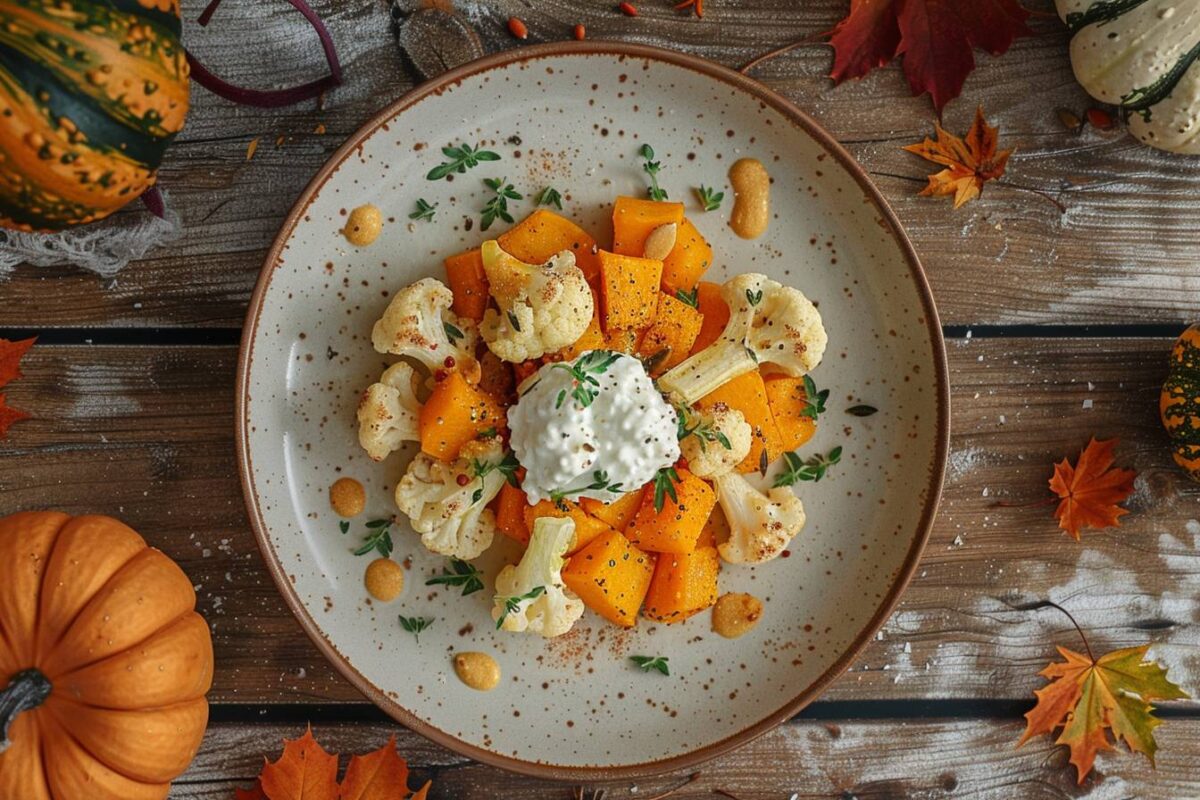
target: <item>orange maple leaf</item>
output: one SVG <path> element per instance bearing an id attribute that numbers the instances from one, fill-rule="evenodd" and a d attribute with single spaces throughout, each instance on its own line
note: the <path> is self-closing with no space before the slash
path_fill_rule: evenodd
<path id="1" fill-rule="evenodd" d="M 1119 526 L 1119 518 L 1129 511 L 1117 505 L 1131 494 L 1136 473 L 1132 470 L 1111 469 L 1114 460 L 1113 453 L 1118 439 L 1100 441 L 1092 438 L 1079 457 L 1077 466 L 1073 467 L 1067 459 L 1055 464 L 1053 476 L 1049 479 L 1049 489 L 1062 498 L 1055 512 L 1061 529 L 1078 541 L 1082 527 L 1101 528 Z"/>
<path id="2" fill-rule="evenodd" d="M 29 349 L 36 341 L 36 337 L 18 341 L 12 341 L 5 339 L 0 339 L 0 389 L 11 381 L 21 377 L 19 366 L 20 360 Z"/>
<path id="3" fill-rule="evenodd" d="M 29 418 L 30 415 L 18 409 L 7 406 L 4 395 L 0 393 L 0 439 L 6 438 L 9 427 L 14 423 L 21 420 Z"/>
<path id="4" fill-rule="evenodd" d="M 1056 648 L 1065 661 L 1051 663 L 1038 674 L 1051 682 L 1036 692 L 1037 704 L 1026 715 L 1027 727 L 1017 746 L 1040 734 L 1049 734 L 1061 727 L 1056 743 L 1068 745 L 1081 785 L 1091 769 L 1098 751 L 1115 749 L 1107 734 L 1110 729 L 1115 740 L 1124 741 L 1131 751 L 1144 753 L 1153 765 L 1157 745 L 1152 732 L 1162 721 L 1153 716 L 1152 699 L 1185 699 L 1189 696 L 1166 678 L 1166 669 L 1144 658 L 1150 645 L 1112 651 L 1098 659 L 1061 647 Z"/>
<path id="5" fill-rule="evenodd" d="M 295 740 L 284 740 L 284 750 L 278 761 L 266 764 L 254 786 L 250 790 L 238 789 L 234 800 L 403 800 L 410 797 L 407 763 L 397 753 L 395 736 L 377 750 L 364 756 L 352 756 L 341 783 L 337 781 L 338 757 L 327 752 L 316 742 L 310 725 L 302 738 Z M 411 800 L 426 800 L 431 784 L 427 782 L 424 787 L 411 795 Z"/>
<path id="6" fill-rule="evenodd" d="M 919 194 L 923 196 L 954 196 L 954 209 L 981 195 L 985 182 L 1002 177 L 1013 149 L 997 152 L 997 129 L 987 124 L 980 106 L 965 140 L 944 130 L 939 123 L 935 122 L 937 141 L 927 138 L 921 143 L 901 148 L 946 168 L 929 176 L 927 185 Z"/>

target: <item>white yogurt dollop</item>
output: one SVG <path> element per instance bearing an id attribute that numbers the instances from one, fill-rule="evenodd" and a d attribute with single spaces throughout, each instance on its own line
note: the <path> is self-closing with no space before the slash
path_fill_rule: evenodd
<path id="1" fill-rule="evenodd" d="M 573 361 L 545 365 L 522 385 L 523 395 L 508 411 L 511 447 L 526 473 L 522 486 L 532 504 L 554 496 L 573 501 L 587 496 L 607 503 L 648 483 L 659 469 L 674 464 L 680 456 L 676 412 L 661 396 L 639 360 L 631 356 L 591 350 Z M 596 381 L 579 380 L 579 374 Z"/>

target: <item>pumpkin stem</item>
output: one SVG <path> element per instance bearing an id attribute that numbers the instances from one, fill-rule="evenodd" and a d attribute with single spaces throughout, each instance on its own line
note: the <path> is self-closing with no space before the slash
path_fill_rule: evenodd
<path id="1" fill-rule="evenodd" d="M 0 692 L 0 753 L 4 752 L 11 744 L 8 738 L 8 732 L 12 723 L 19 714 L 39 707 L 51 693 L 52 685 L 45 675 L 36 669 L 27 669 L 12 676 L 7 687 Z"/>

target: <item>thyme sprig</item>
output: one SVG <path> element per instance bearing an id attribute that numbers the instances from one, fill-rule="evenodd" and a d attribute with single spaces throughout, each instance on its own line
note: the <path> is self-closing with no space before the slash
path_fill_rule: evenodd
<path id="1" fill-rule="evenodd" d="M 422 198 L 417 200 L 415 210 L 409 214 L 409 219 L 418 220 L 432 221 L 435 215 L 438 203 L 431 204 Z"/>
<path id="2" fill-rule="evenodd" d="M 825 405 L 830 393 L 828 389 L 818 391 L 814 382 L 808 374 L 802 378 L 806 405 L 800 412 L 800 416 L 810 418 L 815 421 L 825 412 Z"/>
<path id="3" fill-rule="evenodd" d="M 413 634 L 418 644 L 419 642 L 419 634 L 430 626 L 435 620 L 431 618 L 417 617 L 407 617 L 400 615 L 399 620 L 400 624 L 405 631 Z"/>
<path id="4" fill-rule="evenodd" d="M 547 186 L 540 191 L 535 197 L 535 204 L 539 206 L 553 206 L 562 211 L 562 194 L 551 186 Z"/>
<path id="5" fill-rule="evenodd" d="M 362 545 L 354 551 L 354 555 L 361 556 L 376 551 L 384 558 L 390 557 L 394 547 L 390 532 L 390 527 L 393 522 L 393 519 L 376 519 L 365 523 L 368 533 Z"/>
<path id="6" fill-rule="evenodd" d="M 702 184 L 696 189 L 696 194 L 705 212 L 710 212 L 719 209 L 724 198 L 724 192 L 716 192 L 713 188 L 707 187 Z"/>
<path id="7" fill-rule="evenodd" d="M 655 152 L 649 144 L 643 144 L 638 151 L 640 156 L 644 159 L 643 169 L 650 177 L 651 184 L 648 190 L 648 196 L 654 201 L 662 201 L 668 198 L 667 192 L 659 187 L 657 176 L 661 168 L 661 163 L 655 160 Z"/>
<path id="8" fill-rule="evenodd" d="M 441 574 L 433 577 L 426 581 L 426 586 L 441 585 L 456 587 L 461 587 L 463 597 L 484 589 L 483 574 L 472 564 L 457 558 L 451 558 L 449 568 L 444 567 Z"/>
<path id="9" fill-rule="evenodd" d="M 443 147 L 442 152 L 450 160 L 435 167 L 425 176 L 429 180 L 440 180 L 454 173 L 465 173 L 467 169 L 476 167 L 480 162 L 495 161 L 500 160 L 500 155 L 492 151 L 478 149 L 479 145 L 474 148 L 468 145 L 464 144 L 457 147 Z"/>
<path id="10" fill-rule="evenodd" d="M 698 309 L 699 305 L 698 300 L 698 286 L 689 292 L 682 289 L 677 289 L 675 294 L 676 298 L 693 308 Z"/>
<path id="11" fill-rule="evenodd" d="M 633 655 L 628 658 L 639 668 L 644 672 L 648 672 L 652 670 L 656 671 L 665 676 L 670 676 L 669 665 L 669 658 L 662 656 Z"/>
<path id="12" fill-rule="evenodd" d="M 678 498 L 675 486 L 681 479 L 674 467 L 664 467 L 656 472 L 654 478 L 654 505 L 656 512 L 661 512 L 665 505 L 665 499 L 669 496 L 674 504 L 678 504 Z"/>
<path id="13" fill-rule="evenodd" d="M 584 486 L 552 491 L 549 498 L 562 509 L 565 505 L 565 498 L 569 495 L 577 495 L 587 491 L 605 491 L 617 494 L 625 492 L 622 482 L 610 482 L 607 471 L 597 470 L 592 473 L 592 481 Z"/>
<path id="14" fill-rule="evenodd" d="M 481 219 L 481 231 L 487 231 L 497 218 L 511 224 L 515 221 L 508 209 L 508 199 L 519 200 L 523 199 L 523 195 L 517 192 L 513 186 L 507 183 L 506 178 L 485 178 L 484 183 L 497 194 L 488 200 L 483 209 Z"/>
<path id="15" fill-rule="evenodd" d="M 522 595 L 514 596 L 496 596 L 495 600 L 503 604 L 504 608 L 496 622 L 496 630 L 501 629 L 507 617 L 511 613 L 518 613 L 522 602 L 535 599 L 546 592 L 546 586 L 537 586 Z"/>
<path id="16" fill-rule="evenodd" d="M 571 364 L 555 363 L 552 368 L 568 371 L 574 379 L 573 386 L 569 393 L 581 408 L 588 408 L 598 395 L 600 385 L 596 375 L 604 374 L 620 357 L 620 353 L 603 350 L 593 350 L 586 353 Z M 556 401 L 556 408 L 561 408 L 569 392 L 565 388 L 559 394 Z"/>
<path id="17" fill-rule="evenodd" d="M 732 449 L 732 445 L 725 433 L 714 427 L 714 422 L 699 415 L 693 415 L 687 406 L 676 406 L 678 429 L 678 439 L 682 441 L 689 436 L 696 436 L 702 452 L 707 452 L 707 443 L 719 442 L 725 449 Z"/>
<path id="18" fill-rule="evenodd" d="M 800 481 L 809 481 L 816 482 L 821 480 L 832 465 L 839 463 L 842 452 L 842 446 L 837 446 L 826 455 L 818 454 L 805 460 L 792 451 L 784 452 L 785 469 L 775 479 L 773 486 L 777 488 L 791 486 Z"/>

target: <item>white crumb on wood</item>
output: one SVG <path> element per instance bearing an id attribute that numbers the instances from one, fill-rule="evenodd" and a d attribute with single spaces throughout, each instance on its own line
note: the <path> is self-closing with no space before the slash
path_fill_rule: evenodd
<path id="1" fill-rule="evenodd" d="M 948 473 L 947 477 L 951 480 L 957 480 L 967 475 L 985 462 L 984 450 L 978 448 L 971 447 L 952 452 L 948 460 Z"/>

